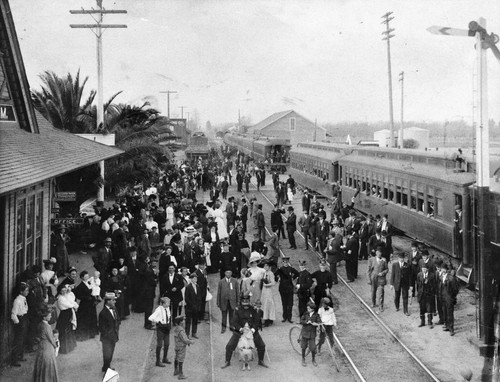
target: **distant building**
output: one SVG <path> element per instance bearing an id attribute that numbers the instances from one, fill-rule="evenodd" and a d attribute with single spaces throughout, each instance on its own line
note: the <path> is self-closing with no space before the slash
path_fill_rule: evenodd
<path id="1" fill-rule="evenodd" d="M 429 130 L 416 127 L 411 127 L 403 129 L 403 139 L 406 140 L 411 139 L 415 140 L 418 144 L 418 145 L 417 149 L 421 149 L 422 150 L 426 148 L 430 147 L 429 140 Z"/>
<path id="2" fill-rule="evenodd" d="M 1 1 L 0 6 L 0 87 L 0 273 L 0 365 L 10 361 L 14 337 L 14 330 L 11 318 L 11 310 L 17 284 L 23 272 L 34 265 L 42 265 L 42 260 L 49 259 L 50 247 L 51 221 L 56 191 L 56 178 L 74 171 L 121 154 L 121 150 L 91 141 L 54 128 L 39 113 L 34 110 L 30 96 L 30 91 L 8 1 Z"/>
<path id="3" fill-rule="evenodd" d="M 415 140 L 418 144 L 417 148 L 422 150 L 429 147 L 429 130 L 416 127 L 410 127 L 403 129 L 403 138 L 405 141 L 411 139 Z M 377 141 L 379 143 L 379 147 L 390 147 L 390 129 L 383 129 L 378 131 L 374 132 L 374 141 Z M 398 142 L 399 130 L 394 130 L 394 142 L 397 143 Z"/>
<path id="4" fill-rule="evenodd" d="M 374 133 L 374 137 L 373 139 L 379 143 L 379 147 L 389 147 L 390 145 L 390 130 L 388 129 L 382 129 L 384 130 L 375 131 Z"/>
<path id="5" fill-rule="evenodd" d="M 249 134 L 273 137 L 286 138 L 290 139 L 292 145 L 300 142 L 315 141 L 320 142 L 326 140 L 326 129 L 319 126 L 315 126 L 315 124 L 299 114 L 292 110 L 289 110 L 273 114 L 262 121 L 248 128 L 247 133 Z"/>

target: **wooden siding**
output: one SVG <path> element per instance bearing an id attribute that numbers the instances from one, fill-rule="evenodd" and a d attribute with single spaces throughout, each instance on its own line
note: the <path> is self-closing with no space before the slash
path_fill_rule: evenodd
<path id="1" fill-rule="evenodd" d="M 18 199 L 41 192 L 43 192 L 43 198 L 41 234 L 41 255 L 43 260 L 49 258 L 50 235 L 51 229 L 50 221 L 51 215 L 52 180 L 47 180 L 33 186 L 14 193 L 10 193 L 5 195 L 0 198 L 0 214 L 3 218 L 0 222 L 1 243 L 2 255 L 0 259 L 1 278 L 0 279 L 1 290 L 0 313 L 0 364 L 4 364 L 9 363 L 14 333 L 10 315 L 13 301 L 15 297 L 17 280 L 16 269 L 16 207 Z"/>
<path id="2" fill-rule="evenodd" d="M 260 132 L 261 135 L 270 136 L 277 136 L 290 139 L 292 145 L 302 142 L 322 141 L 325 140 L 326 136 L 325 130 L 319 127 L 315 127 L 315 124 L 293 111 L 285 116 L 263 128 Z M 290 131 L 290 118 L 295 118 L 295 131 Z"/>

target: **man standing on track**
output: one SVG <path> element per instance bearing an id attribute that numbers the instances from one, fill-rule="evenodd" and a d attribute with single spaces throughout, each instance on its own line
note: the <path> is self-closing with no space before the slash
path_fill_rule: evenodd
<path id="1" fill-rule="evenodd" d="M 307 303 L 310 297 L 310 289 L 313 284 L 313 281 L 310 273 L 306 268 L 306 260 L 299 260 L 299 270 L 300 270 L 296 286 L 298 298 L 299 318 L 303 315 L 306 310 Z"/>
<path id="2" fill-rule="evenodd" d="M 384 287 L 386 284 L 386 275 L 388 271 L 387 261 L 382 257 L 382 252 L 383 248 L 381 246 L 377 246 L 375 253 L 375 257 L 371 257 L 368 262 L 368 275 L 369 283 L 371 286 L 371 290 L 372 308 L 375 308 L 377 305 L 377 299 L 379 302 L 380 313 L 383 311 L 384 297 Z"/>
<path id="3" fill-rule="evenodd" d="M 264 215 L 262 211 L 262 204 L 258 204 L 257 209 L 256 215 L 257 217 L 257 228 L 259 236 L 261 240 L 266 241 L 265 221 L 265 219 Z"/>
<path id="4" fill-rule="evenodd" d="M 274 206 L 274 210 L 271 213 L 271 219 L 270 219 L 272 227 L 276 226 L 278 229 L 277 233 L 278 237 L 279 239 L 282 233 L 283 239 L 287 239 L 286 238 L 284 230 L 284 225 L 282 217 L 282 213 L 285 211 L 280 209 L 280 206 L 277 202 Z"/>
<path id="5" fill-rule="evenodd" d="M 449 331 L 451 336 L 455 335 L 454 328 L 454 306 L 457 301 L 458 288 L 458 284 L 455 276 L 454 276 L 448 272 L 448 267 L 446 263 L 441 264 L 442 275 L 441 278 L 442 280 L 441 285 L 442 307 L 443 314 L 444 318 L 444 324 L 443 331 Z"/>
<path id="6" fill-rule="evenodd" d="M 282 322 L 286 322 L 293 323 L 292 319 L 293 297 L 294 291 L 294 287 L 293 280 L 299 277 L 299 272 L 294 268 L 290 266 L 289 257 L 282 257 L 283 264 L 276 273 L 276 275 L 279 279 L 279 292 L 281 297 L 282 305 L 283 317 Z"/>
<path id="7" fill-rule="evenodd" d="M 408 298 L 409 290 L 411 283 L 411 270 L 409 264 L 405 260 L 405 254 L 402 252 L 398 252 L 398 261 L 393 262 L 392 266 L 390 284 L 391 282 L 391 287 L 394 291 L 394 302 L 396 311 L 399 311 L 401 293 L 403 298 L 403 310 L 405 315 L 409 316 L 408 307 Z"/>
<path id="8" fill-rule="evenodd" d="M 290 249 L 297 249 L 296 243 L 295 240 L 294 233 L 296 230 L 296 216 L 294 212 L 294 209 L 291 205 L 288 209 L 289 215 L 286 221 L 286 228 L 290 245 Z"/>
<path id="9" fill-rule="evenodd" d="M 310 209 L 311 201 L 308 190 L 306 189 L 304 189 L 302 199 L 301 201 L 302 205 L 302 210 L 307 212 L 309 215 Z"/>
<path id="10" fill-rule="evenodd" d="M 303 212 L 303 217 L 302 215 L 299 219 L 298 224 L 302 232 L 305 242 L 305 249 L 307 250 L 309 249 L 309 245 L 308 241 L 309 237 L 309 231 L 311 220 L 307 211 L 305 209 Z"/>
<path id="11" fill-rule="evenodd" d="M 427 264 L 422 264 L 421 268 L 421 272 L 417 276 L 417 298 L 419 303 L 420 309 L 420 314 L 421 322 L 419 327 L 425 326 L 425 313 L 428 317 L 428 323 L 431 329 L 434 327 L 432 320 L 432 317 L 435 312 L 435 279 L 433 274 L 429 270 Z"/>

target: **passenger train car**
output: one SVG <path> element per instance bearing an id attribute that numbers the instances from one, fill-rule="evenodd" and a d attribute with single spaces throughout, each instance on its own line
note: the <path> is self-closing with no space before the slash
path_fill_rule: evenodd
<path id="1" fill-rule="evenodd" d="M 224 143 L 229 146 L 238 149 L 242 153 L 256 160 L 264 162 L 267 159 L 272 159 L 274 163 L 282 163 L 283 158 L 289 158 L 289 152 L 291 147 L 289 138 L 287 139 L 259 136 L 261 137 L 254 137 L 249 135 L 237 133 L 228 133 L 224 135 Z"/>
<path id="2" fill-rule="evenodd" d="M 302 143 L 292 149 L 290 155 L 290 172 L 298 184 L 304 185 L 331 199 L 334 183 L 342 186 L 342 201 L 349 203 L 354 196 L 356 208 L 365 214 L 388 214 L 393 225 L 407 234 L 470 264 L 474 263 L 474 244 L 470 234 L 460 234 L 457 224 L 460 220 L 462 232 L 469 233 L 473 229 L 474 199 L 471 186 L 475 183 L 474 164 L 468 164 L 466 169 L 457 169 L 455 160 L 437 152 L 425 152 L 413 150 L 353 146 L 323 143 Z M 491 228 L 491 239 L 495 244 L 500 242 L 500 225 L 499 208 L 500 194 L 492 193 L 490 200 L 492 221 Z M 458 216 L 457 208 L 462 211 Z"/>

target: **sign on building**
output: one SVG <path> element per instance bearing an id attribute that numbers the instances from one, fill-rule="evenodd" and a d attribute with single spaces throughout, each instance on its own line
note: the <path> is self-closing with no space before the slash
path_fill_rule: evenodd
<path id="1" fill-rule="evenodd" d="M 76 201 L 76 192 L 74 191 L 68 191 L 66 192 L 56 192 L 56 194 L 55 201 L 60 202 L 69 202 Z"/>

